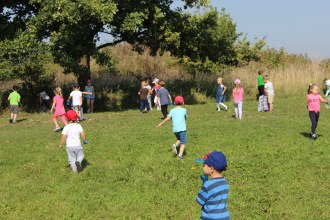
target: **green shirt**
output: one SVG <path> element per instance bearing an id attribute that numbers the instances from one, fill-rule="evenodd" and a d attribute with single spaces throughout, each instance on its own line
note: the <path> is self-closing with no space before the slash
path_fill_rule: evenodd
<path id="1" fill-rule="evenodd" d="M 10 101 L 10 105 L 18 105 L 18 101 L 19 102 L 21 97 L 20 96 L 17 92 L 18 91 L 13 91 L 15 92 L 10 93 L 9 97 Z"/>
<path id="2" fill-rule="evenodd" d="M 263 77 L 264 76 L 260 75 L 258 77 L 258 86 L 260 86 L 264 85 L 264 82 Z"/>

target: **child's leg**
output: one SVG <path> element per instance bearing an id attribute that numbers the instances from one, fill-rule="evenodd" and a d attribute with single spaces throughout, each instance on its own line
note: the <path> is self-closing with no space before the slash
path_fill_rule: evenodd
<path id="1" fill-rule="evenodd" d="M 81 149 L 78 149 L 76 153 L 77 154 L 77 158 L 76 161 L 80 162 L 78 163 L 82 163 L 82 162 L 84 158 L 84 155 L 82 147 Z"/>
<path id="2" fill-rule="evenodd" d="M 150 95 L 147 97 L 150 110 L 152 110 L 152 106 L 151 97 Z"/>
<path id="3" fill-rule="evenodd" d="M 91 109 L 91 99 L 87 98 L 86 102 L 87 104 L 88 110 L 87 108 L 87 113 L 90 113 Z"/>
<path id="4" fill-rule="evenodd" d="M 14 113 L 11 113 L 10 118 L 11 119 L 13 119 L 14 115 Z"/>
<path id="5" fill-rule="evenodd" d="M 90 99 L 90 113 L 93 113 L 94 109 L 93 111 L 94 107 L 94 98 L 92 99 Z"/>
<path id="6" fill-rule="evenodd" d="M 216 103 L 217 107 L 217 111 L 218 111 L 222 110 L 220 108 L 220 104 L 218 103 Z"/>
<path id="7" fill-rule="evenodd" d="M 184 153 L 186 145 L 186 131 L 183 131 L 179 132 L 181 146 L 180 147 L 179 156 L 178 154 L 179 159 L 182 159 L 182 157 Z"/>
<path id="8" fill-rule="evenodd" d="M 314 134 L 315 134 L 317 122 L 316 124 L 316 113 L 312 111 L 309 111 L 309 116 L 312 124 L 311 129 L 311 133 Z"/>
<path id="9" fill-rule="evenodd" d="M 238 107 L 238 103 L 234 103 L 234 104 L 235 118 L 239 118 L 239 112 Z"/>
<path id="10" fill-rule="evenodd" d="M 55 128 L 59 128 L 59 126 L 57 122 L 57 116 L 53 115 L 52 118 L 53 121 L 55 125 Z"/>
<path id="11" fill-rule="evenodd" d="M 244 103 L 240 102 L 238 104 L 238 115 L 239 119 L 242 119 L 242 111 L 243 113 L 242 108 L 242 104 Z"/>
<path id="12" fill-rule="evenodd" d="M 17 114 L 13 114 L 13 122 L 17 122 L 16 121 Z"/>
<path id="13" fill-rule="evenodd" d="M 320 112 L 316 112 L 318 113 L 315 113 L 315 120 L 316 124 L 315 125 L 315 131 L 316 133 L 316 129 L 317 127 L 320 114 Z"/>
<path id="14" fill-rule="evenodd" d="M 144 100 L 144 105 L 146 108 L 148 112 L 150 110 L 150 106 L 148 100 Z"/>
<path id="15" fill-rule="evenodd" d="M 75 149 L 76 148 L 68 147 L 66 149 L 68 156 L 68 161 L 70 165 L 73 172 L 77 172 L 77 168 L 75 162 L 77 159 L 77 157 Z"/>
<path id="16" fill-rule="evenodd" d="M 66 116 L 64 115 L 62 115 L 61 118 L 63 124 L 65 125 L 69 124 L 68 123 L 66 119 Z"/>
<path id="17" fill-rule="evenodd" d="M 167 112 L 167 105 L 161 105 L 161 110 L 164 118 L 166 118 L 168 113 Z"/>
<path id="18" fill-rule="evenodd" d="M 222 106 L 226 109 L 229 107 L 227 106 L 221 102 L 218 104 Z"/>

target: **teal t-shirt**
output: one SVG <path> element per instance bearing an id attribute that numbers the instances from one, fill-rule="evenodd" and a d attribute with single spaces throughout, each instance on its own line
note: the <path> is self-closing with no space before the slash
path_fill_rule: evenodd
<path id="1" fill-rule="evenodd" d="M 18 103 L 21 97 L 20 96 L 17 92 L 18 91 L 13 91 L 15 92 L 10 93 L 9 97 L 10 99 L 10 105 L 18 105 Z"/>
<path id="2" fill-rule="evenodd" d="M 264 80 L 262 75 L 259 75 L 258 78 L 258 86 L 264 85 Z"/>
<path id="3" fill-rule="evenodd" d="M 187 131 L 186 130 L 186 124 L 187 112 L 185 108 L 179 107 L 177 107 L 173 109 L 169 112 L 169 115 L 172 120 L 173 132 Z"/>

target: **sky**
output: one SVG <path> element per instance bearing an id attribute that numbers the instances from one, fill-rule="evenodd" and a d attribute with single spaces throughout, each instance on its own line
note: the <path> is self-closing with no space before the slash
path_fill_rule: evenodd
<path id="1" fill-rule="evenodd" d="M 265 35 L 268 47 L 278 49 L 282 47 L 289 53 L 302 54 L 307 54 L 310 58 L 315 59 L 330 58 L 330 0 L 211 0 L 211 4 L 219 10 L 224 7 L 237 25 L 237 31 L 248 34 L 248 39 L 252 41 L 256 38 L 262 39 Z"/>

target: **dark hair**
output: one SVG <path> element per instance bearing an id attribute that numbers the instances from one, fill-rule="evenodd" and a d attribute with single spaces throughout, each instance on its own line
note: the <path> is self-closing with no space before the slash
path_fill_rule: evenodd
<path id="1" fill-rule="evenodd" d="M 258 73 L 260 75 L 262 75 L 264 72 L 264 70 L 259 70 Z"/>
<path id="2" fill-rule="evenodd" d="M 15 85 L 11 88 L 16 91 L 20 89 L 19 88 L 17 85 Z"/>

